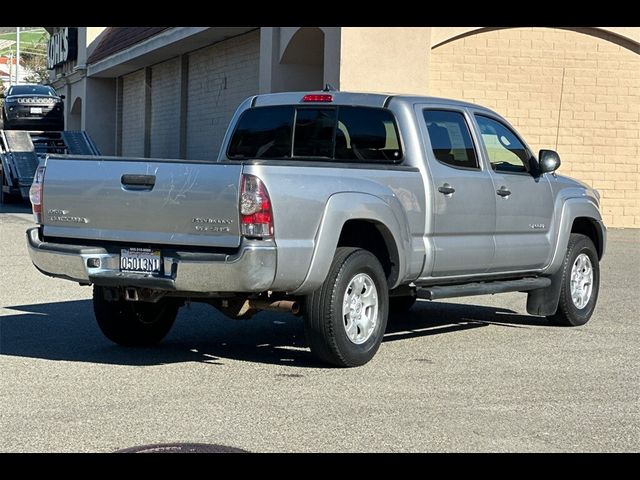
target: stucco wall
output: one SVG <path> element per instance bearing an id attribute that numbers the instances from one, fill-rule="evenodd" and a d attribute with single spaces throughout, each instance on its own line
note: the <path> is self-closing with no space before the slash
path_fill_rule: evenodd
<path id="1" fill-rule="evenodd" d="M 426 94 L 428 90 L 428 70 L 430 38 L 430 27 L 343 27 L 341 31 L 340 72 L 340 91 L 388 92 L 422 94 Z"/>
<path id="2" fill-rule="evenodd" d="M 573 176 L 597 188 L 602 193 L 605 222 L 611 227 L 640 227 L 640 54 L 616 43 L 617 37 L 602 33 L 608 39 L 568 30 L 545 28 L 515 28 L 480 32 L 446 43 L 433 49 L 431 55 L 430 94 L 467 100 L 493 108 L 507 118 L 522 134 L 533 149 L 549 148 L 558 150 L 563 163 L 559 173 Z"/>

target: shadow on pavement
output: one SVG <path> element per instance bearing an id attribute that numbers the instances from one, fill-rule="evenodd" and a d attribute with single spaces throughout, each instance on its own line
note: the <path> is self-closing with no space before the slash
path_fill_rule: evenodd
<path id="1" fill-rule="evenodd" d="M 17 195 L 13 195 L 9 200 L 4 203 L 0 203 L 0 213 L 21 213 L 28 214 L 32 213 L 31 206 L 29 201 L 23 199 Z"/>
<path id="2" fill-rule="evenodd" d="M 0 317 L 0 355 L 67 361 L 137 366 L 144 366 L 188 362 L 202 362 L 220 366 L 225 359 L 316 368 L 326 366 L 316 361 L 307 348 L 301 318 L 274 312 L 263 312 L 250 320 L 242 321 L 229 320 L 211 307 L 196 303 L 189 308 L 183 307 L 171 332 L 161 344 L 152 348 L 125 348 L 116 345 L 104 338 L 96 325 L 90 299 L 64 302 L 5 307 L 17 313 Z M 449 333 L 492 325 L 500 325 L 519 328 L 538 325 L 548 325 L 544 318 L 519 315 L 509 310 L 480 306 L 456 304 L 418 302 L 410 312 L 401 316 L 390 316 L 384 342 Z"/>

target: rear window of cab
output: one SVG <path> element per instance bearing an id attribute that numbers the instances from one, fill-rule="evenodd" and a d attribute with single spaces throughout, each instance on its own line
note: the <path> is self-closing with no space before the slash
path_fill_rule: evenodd
<path id="1" fill-rule="evenodd" d="M 402 161 L 402 155 L 397 126 L 393 115 L 389 110 L 382 108 L 347 106 L 299 106 L 285 105 L 252 108 L 244 112 L 238 122 L 231 139 L 227 153 L 228 158 L 232 160 L 257 159 L 281 159 L 320 161 L 379 163 L 398 163 Z"/>

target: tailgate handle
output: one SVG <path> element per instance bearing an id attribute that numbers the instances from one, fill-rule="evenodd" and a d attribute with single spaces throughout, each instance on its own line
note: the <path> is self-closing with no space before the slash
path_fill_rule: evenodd
<path id="1" fill-rule="evenodd" d="M 127 174 L 123 174 L 121 178 L 121 182 L 124 187 L 130 189 L 141 189 L 150 190 L 154 187 L 156 179 L 155 175 L 128 174 Z"/>

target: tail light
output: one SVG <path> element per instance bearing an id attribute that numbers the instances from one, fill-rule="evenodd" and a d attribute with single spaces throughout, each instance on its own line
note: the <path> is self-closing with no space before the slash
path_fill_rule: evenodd
<path id="1" fill-rule="evenodd" d="M 307 94 L 309 95 L 304 95 L 302 101 L 306 103 L 329 103 L 333 101 L 333 96 L 329 94 Z"/>
<path id="2" fill-rule="evenodd" d="M 270 199 L 266 188 L 261 180 L 256 176 L 247 174 L 243 174 L 242 178 L 240 202 L 240 211 L 241 231 L 243 236 L 263 239 L 273 237 L 274 232 L 273 217 Z"/>
<path id="3" fill-rule="evenodd" d="M 45 166 L 39 166 L 36 171 L 29 193 L 29 197 L 31 202 L 35 221 L 38 225 L 42 223 L 43 199 L 43 184 L 45 172 Z"/>

